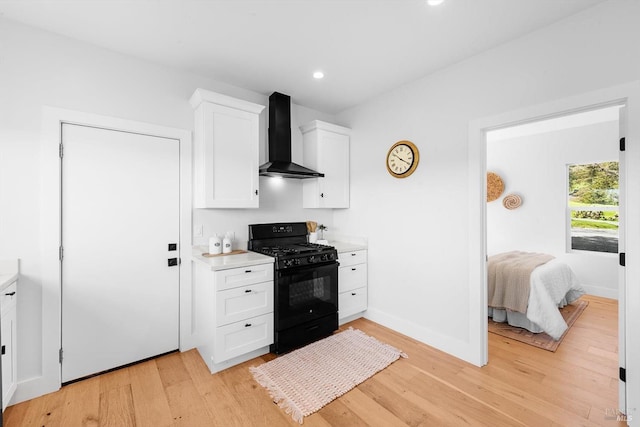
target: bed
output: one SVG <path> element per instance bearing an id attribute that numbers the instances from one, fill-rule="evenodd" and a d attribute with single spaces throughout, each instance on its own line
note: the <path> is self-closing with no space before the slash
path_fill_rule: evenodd
<path id="1" fill-rule="evenodd" d="M 488 314 L 495 322 L 506 322 L 513 326 L 524 328 L 534 333 L 545 332 L 557 341 L 567 329 L 567 325 L 558 309 L 576 300 L 585 293 L 576 276 L 569 266 L 550 255 L 526 252 L 514 251 L 490 256 L 488 262 Z"/>

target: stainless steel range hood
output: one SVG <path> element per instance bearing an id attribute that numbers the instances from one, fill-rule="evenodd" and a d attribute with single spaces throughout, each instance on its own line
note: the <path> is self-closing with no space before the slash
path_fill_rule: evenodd
<path id="1" fill-rule="evenodd" d="M 260 176 L 277 176 L 287 178 L 294 178 L 298 179 L 324 177 L 324 174 L 312 170 L 291 161 L 291 105 L 290 96 L 275 92 L 269 98 L 269 118 L 268 141 L 269 152 L 268 155 L 269 161 L 259 167 L 259 172 Z"/>

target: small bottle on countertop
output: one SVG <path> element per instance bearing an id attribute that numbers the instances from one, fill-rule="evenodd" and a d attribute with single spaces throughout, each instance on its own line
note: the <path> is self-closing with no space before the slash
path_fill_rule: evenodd
<path id="1" fill-rule="evenodd" d="M 214 255 L 222 253 L 222 242 L 220 238 L 216 233 L 215 235 L 209 238 L 209 254 Z"/>
<path id="2" fill-rule="evenodd" d="M 222 252 L 224 253 L 228 253 L 232 252 L 232 245 L 231 236 L 227 233 L 224 238 L 222 242 L 222 247 L 223 245 Z"/>

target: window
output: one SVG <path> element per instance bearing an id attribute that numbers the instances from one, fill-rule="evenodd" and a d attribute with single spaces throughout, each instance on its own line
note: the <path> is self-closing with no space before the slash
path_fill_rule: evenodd
<path id="1" fill-rule="evenodd" d="M 568 203 L 570 246 L 571 250 L 577 250 L 612 253 L 618 253 L 619 191 L 618 187 L 619 167 L 618 162 L 601 162 L 603 163 L 579 164 L 568 165 Z"/>

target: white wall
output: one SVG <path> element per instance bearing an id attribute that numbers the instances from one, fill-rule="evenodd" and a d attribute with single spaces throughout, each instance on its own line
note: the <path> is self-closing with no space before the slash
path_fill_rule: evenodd
<path id="1" fill-rule="evenodd" d="M 608 161 L 618 161 L 618 149 L 619 129 L 618 120 L 550 132 L 495 141 L 489 140 L 487 144 L 487 169 L 500 175 L 505 184 L 505 191 L 499 199 L 487 204 L 487 250 L 489 255 L 514 250 L 548 253 L 565 262 L 573 269 L 584 288 L 590 294 L 617 299 L 618 285 L 618 254 L 577 251 L 567 251 L 566 236 L 567 164 L 581 164 Z M 519 194 L 523 199 L 522 207 L 509 211 L 502 204 L 502 197 L 511 193 Z"/>
<path id="2" fill-rule="evenodd" d="M 334 222 L 339 228 L 369 237 L 370 318 L 477 364 L 477 346 L 471 333 L 477 320 L 469 316 L 481 303 L 468 297 L 476 283 L 470 282 L 467 258 L 472 230 L 468 216 L 472 191 L 469 186 L 469 162 L 479 162 L 478 158 L 468 158 L 469 124 L 475 120 L 640 79 L 640 56 L 635 54 L 640 36 L 640 1 L 620 0 L 605 3 L 417 81 L 406 85 L 341 114 L 339 118 L 353 129 L 352 146 L 352 209 L 335 213 Z M 421 159 L 417 171 L 407 179 L 394 179 L 385 171 L 384 160 L 388 148 L 399 139 L 410 139 L 420 148 Z"/>
<path id="3" fill-rule="evenodd" d="M 268 94 L 260 94 L 227 85 L 217 81 L 155 65 L 6 20 L 0 18 L 0 258 L 21 258 L 20 296 L 18 306 L 18 380 L 23 383 L 41 378 L 43 347 L 42 324 L 60 319 L 42 319 L 43 290 L 42 263 L 40 248 L 40 186 L 41 128 L 44 105 L 191 130 L 193 126 L 193 111 L 188 101 L 194 90 L 200 87 L 268 106 Z M 261 179 L 261 208 L 247 211 L 229 210 L 212 211 L 198 210 L 194 212 L 194 225 L 204 225 L 205 232 L 235 230 L 242 245 L 246 245 L 246 224 L 264 220 L 314 219 L 331 225 L 331 211 L 309 211 L 301 208 L 301 186 L 299 182 L 286 182 L 284 188 L 273 188 Z M 302 162 L 301 136 L 296 125 L 315 119 L 334 121 L 334 117 L 293 104 L 292 111 L 294 142 L 292 149 L 294 161 Z M 267 108 L 261 117 L 261 161 L 266 159 L 266 127 Z M 34 397 L 23 393 L 26 387 L 19 387 L 13 401 Z"/>

